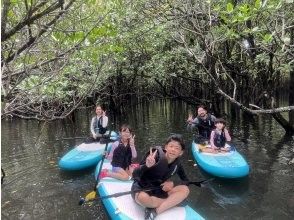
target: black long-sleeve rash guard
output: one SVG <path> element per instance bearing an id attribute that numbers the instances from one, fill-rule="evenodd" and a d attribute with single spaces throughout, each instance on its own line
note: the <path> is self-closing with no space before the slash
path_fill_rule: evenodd
<path id="1" fill-rule="evenodd" d="M 144 158 L 140 163 L 140 167 L 136 169 L 133 173 L 133 178 L 142 186 L 159 185 L 163 183 L 175 174 L 177 174 L 182 181 L 183 181 L 185 185 L 189 180 L 180 162 L 180 159 L 178 158 L 174 161 L 172 163 L 168 164 L 165 156 L 165 150 L 162 150 L 163 154 L 159 152 L 157 154 L 155 158 L 156 164 L 153 166 L 149 168 L 146 165 L 146 160 L 149 154 L 149 153 L 146 154 Z M 165 161 L 161 163 L 158 163 L 159 159 Z M 162 165 L 157 165 L 157 164 L 161 164 Z M 153 151 L 156 150 L 155 148 Z"/>

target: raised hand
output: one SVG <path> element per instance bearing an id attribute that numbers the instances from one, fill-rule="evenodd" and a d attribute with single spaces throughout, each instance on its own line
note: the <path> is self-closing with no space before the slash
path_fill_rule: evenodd
<path id="1" fill-rule="evenodd" d="M 157 152 L 157 150 L 155 150 L 152 154 L 152 148 L 150 148 L 150 153 L 146 159 L 146 166 L 149 168 L 155 165 L 156 161 L 155 159 Z"/>
<path id="2" fill-rule="evenodd" d="M 188 116 L 187 122 L 190 123 L 193 121 L 193 116 L 190 112 Z"/>
<path id="3" fill-rule="evenodd" d="M 135 145 L 135 135 L 132 136 L 131 134 L 130 137 L 129 141 L 130 147 L 134 147 Z"/>

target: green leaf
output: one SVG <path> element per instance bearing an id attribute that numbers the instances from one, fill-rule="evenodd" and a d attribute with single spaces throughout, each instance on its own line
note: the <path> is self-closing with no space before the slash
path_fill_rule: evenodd
<path id="1" fill-rule="evenodd" d="M 272 40 L 272 35 L 270 34 L 265 34 L 263 37 L 263 41 L 266 43 L 270 43 Z"/>
<path id="2" fill-rule="evenodd" d="M 234 8 L 232 3 L 228 3 L 226 7 L 227 7 L 227 11 L 228 13 L 232 13 L 234 9 Z"/>
<path id="3" fill-rule="evenodd" d="M 80 31 L 76 32 L 70 35 L 69 37 L 72 41 L 76 42 L 82 40 L 84 37 L 84 32 Z"/>
<path id="4" fill-rule="evenodd" d="M 255 8 L 258 9 L 261 7 L 261 0 L 256 0 L 255 3 Z"/>
<path id="5" fill-rule="evenodd" d="M 241 5 L 239 8 L 239 10 L 243 13 L 241 14 L 247 15 L 249 11 L 249 5 L 247 4 L 243 4 L 245 5 Z"/>

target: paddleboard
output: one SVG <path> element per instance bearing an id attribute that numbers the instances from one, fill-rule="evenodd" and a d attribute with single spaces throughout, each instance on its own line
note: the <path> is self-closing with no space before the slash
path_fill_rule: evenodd
<path id="1" fill-rule="evenodd" d="M 193 141 L 192 144 L 192 153 L 195 160 L 200 167 L 205 171 L 210 174 L 218 177 L 227 178 L 240 178 L 249 175 L 249 166 L 248 164 L 241 154 L 238 153 L 237 150 L 226 144 L 226 147 L 230 147 L 232 149 L 228 152 L 215 153 L 201 152 L 199 150 L 199 145 Z"/>
<path id="2" fill-rule="evenodd" d="M 104 199 L 102 201 L 108 214 L 112 220 L 144 220 L 144 208 L 136 203 L 132 198 L 130 194 L 126 195 Z M 98 185 L 97 189 L 97 193 L 101 196 L 105 196 L 110 195 L 115 193 L 119 193 L 123 192 L 130 191 L 133 182 L 132 180 L 126 181 L 121 181 L 110 177 L 106 177 L 101 179 Z M 188 205 L 181 207 L 175 207 L 164 212 L 158 215 L 155 219 L 158 220 L 169 220 L 173 219 L 182 220 L 203 220 L 204 218 Z M 103 165 L 102 169 L 107 169 L 111 170 L 112 168 L 110 161 L 105 159 Z M 101 161 L 100 161 L 96 168 L 95 173 L 95 180 L 96 180 L 98 173 Z"/>
<path id="3" fill-rule="evenodd" d="M 106 144 L 102 144 L 98 142 L 88 143 L 83 143 L 74 148 L 67 153 L 60 159 L 59 163 L 59 167 L 64 170 L 72 171 L 85 169 L 96 165 L 102 158 L 102 157 Z M 110 139 L 114 141 L 118 138 L 117 134 L 113 131 Z M 112 144 L 112 142 L 108 143 L 108 150 L 111 148 Z"/>

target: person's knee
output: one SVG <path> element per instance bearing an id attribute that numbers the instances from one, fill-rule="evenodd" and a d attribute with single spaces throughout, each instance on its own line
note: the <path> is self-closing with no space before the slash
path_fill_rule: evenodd
<path id="1" fill-rule="evenodd" d="M 177 191 L 181 193 L 185 198 L 188 197 L 188 196 L 190 192 L 189 188 L 187 187 L 189 186 L 183 185 L 179 185 L 181 186 L 176 186 L 178 187 Z"/>
<path id="2" fill-rule="evenodd" d="M 122 180 L 129 180 L 129 176 L 126 172 L 122 174 Z"/>
<path id="3" fill-rule="evenodd" d="M 187 198 L 189 194 L 190 192 L 190 188 L 189 190 L 188 186 L 183 186 L 183 190 Z"/>
<path id="4" fill-rule="evenodd" d="M 136 198 L 137 202 L 139 202 L 141 204 L 146 202 L 150 197 L 147 193 L 141 192 L 137 194 Z"/>

